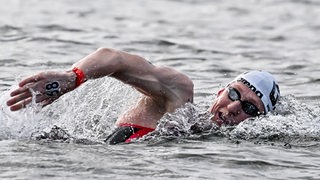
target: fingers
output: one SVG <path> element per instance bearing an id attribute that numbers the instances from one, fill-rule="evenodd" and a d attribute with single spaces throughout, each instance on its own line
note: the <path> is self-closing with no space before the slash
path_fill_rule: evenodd
<path id="1" fill-rule="evenodd" d="M 21 109 L 32 102 L 32 98 L 35 98 L 35 103 L 41 103 L 42 106 L 45 106 L 53 102 L 56 98 L 47 96 L 48 95 L 42 94 L 35 94 L 35 96 L 33 96 L 32 92 L 28 89 L 30 88 L 21 87 L 11 93 L 12 98 L 7 101 L 7 105 L 10 106 L 10 110 L 12 111 L 16 111 Z"/>
<path id="2" fill-rule="evenodd" d="M 32 99 L 32 97 L 28 97 L 30 98 L 24 99 L 25 100 L 18 102 L 20 103 L 13 104 L 15 105 L 10 106 L 10 110 L 12 111 L 16 111 L 21 109 L 25 107 L 27 104 L 31 103 Z"/>
<path id="3" fill-rule="evenodd" d="M 10 93 L 10 96 L 14 97 L 14 96 L 27 92 L 29 92 L 29 89 L 32 84 L 36 82 L 40 79 L 40 75 L 35 75 L 33 76 L 32 76 L 23 80 L 19 83 L 19 88 L 15 90 Z"/>
<path id="4" fill-rule="evenodd" d="M 37 103 L 41 103 L 42 105 L 46 105 L 52 103 L 53 101 L 53 100 L 46 96 L 41 94 L 39 94 L 33 97 L 31 92 L 29 91 L 27 91 L 12 98 L 7 101 L 7 105 L 10 106 L 10 110 L 12 111 L 16 111 L 26 107 L 26 105 L 30 104 L 32 102 L 32 98 L 35 98 L 35 102 Z"/>
<path id="5" fill-rule="evenodd" d="M 31 97 L 32 97 L 32 95 L 30 91 L 26 91 L 24 92 L 23 92 L 19 94 L 18 94 L 12 98 L 7 101 L 7 105 L 10 106 L 11 106 L 21 101 L 23 101 Z"/>
<path id="6" fill-rule="evenodd" d="M 26 92 L 29 92 L 29 88 L 25 86 L 23 87 L 19 87 L 19 88 L 15 90 L 10 93 L 10 96 L 13 97 Z"/>
<path id="7" fill-rule="evenodd" d="M 29 86 L 26 84 L 35 80 L 34 78 L 27 78 L 19 83 L 19 85 L 20 87 L 10 93 L 11 98 L 7 101 L 7 105 L 9 106 L 11 111 L 15 111 L 19 110 L 23 108 L 32 101 L 32 94 L 29 89 Z"/>
<path id="8" fill-rule="evenodd" d="M 34 83 L 40 80 L 41 78 L 41 74 L 36 75 L 32 76 L 31 76 L 21 81 L 19 84 L 20 87 L 24 87 L 25 85 L 30 83 Z"/>
<path id="9" fill-rule="evenodd" d="M 56 99 L 63 94 L 61 89 L 62 89 L 60 81 L 60 77 L 58 73 L 54 72 L 43 72 L 36 75 L 27 78 L 22 80 L 19 84 L 19 88 L 16 89 L 10 93 L 11 99 L 7 100 L 7 104 L 13 112 L 24 108 L 28 104 L 32 102 L 32 98 L 35 98 L 35 103 L 40 103 L 43 105 L 47 105 L 51 103 Z M 62 81 L 66 81 L 63 78 Z"/>

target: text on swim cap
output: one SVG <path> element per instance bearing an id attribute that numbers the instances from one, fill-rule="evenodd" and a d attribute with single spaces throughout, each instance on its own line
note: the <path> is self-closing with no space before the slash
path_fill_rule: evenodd
<path id="1" fill-rule="evenodd" d="M 236 80 L 241 82 L 248 87 L 261 99 L 263 96 L 263 95 L 259 90 L 258 91 L 256 87 L 250 84 L 250 82 L 249 82 L 245 79 L 243 78 L 239 78 L 241 79 Z"/>
<path id="2" fill-rule="evenodd" d="M 273 87 L 271 93 L 270 91 L 270 95 L 269 97 L 271 101 L 272 105 L 272 106 L 276 106 L 275 105 L 278 100 L 279 96 L 280 89 L 279 91 L 279 87 L 274 81 L 273 83 Z"/>

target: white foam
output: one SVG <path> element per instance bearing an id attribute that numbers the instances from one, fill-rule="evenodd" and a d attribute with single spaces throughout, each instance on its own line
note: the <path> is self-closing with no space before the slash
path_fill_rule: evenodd
<path id="1" fill-rule="evenodd" d="M 0 113 L 0 139 L 23 138 L 29 138 L 32 134 L 52 127 L 55 125 L 66 130 L 72 136 L 78 138 L 97 139 L 106 137 L 111 131 L 118 116 L 135 102 L 139 96 L 137 92 L 128 86 L 112 79 L 105 78 L 94 81 L 90 81 L 80 87 L 76 90 L 65 95 L 52 104 L 42 109 L 34 104 L 29 106 L 25 109 L 17 112 L 11 112 L 5 104 L 9 96 L 9 91 L 0 94 L 0 100 L 1 104 Z M 319 109 L 300 102 L 293 96 L 286 96 L 281 98 L 275 112 L 262 117 L 247 120 L 232 128 L 225 127 L 218 129 L 215 126 L 212 130 L 213 134 L 219 133 L 226 137 L 235 139 L 258 140 L 278 140 L 299 138 L 301 140 L 319 139 L 320 135 L 320 128 Z M 210 114 L 206 112 L 206 108 L 191 104 L 178 109 L 173 113 L 167 113 L 160 121 L 155 133 L 157 137 L 172 135 L 177 136 L 190 136 L 190 128 L 197 123 L 198 127 L 205 129 L 210 123 Z"/>
<path id="2" fill-rule="evenodd" d="M 93 81 L 89 81 L 72 92 L 64 95 L 53 103 L 41 109 L 34 103 L 26 107 L 26 109 L 15 112 L 11 112 L 5 104 L 9 97 L 9 91 L 5 92 L 0 95 L 0 101 L 2 105 L 0 111 L 0 138 L 29 138 L 32 134 L 54 126 L 55 125 L 68 131 L 72 136 L 88 138 L 98 138 L 110 133 L 110 130 L 114 127 L 114 123 L 120 113 L 128 107 L 137 98 L 137 94 L 133 89 L 118 82 L 112 79 L 103 78 Z"/>

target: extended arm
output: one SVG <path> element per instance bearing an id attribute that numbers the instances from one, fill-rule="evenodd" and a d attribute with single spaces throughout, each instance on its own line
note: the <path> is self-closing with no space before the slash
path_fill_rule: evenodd
<path id="1" fill-rule="evenodd" d="M 85 79 L 94 79 L 106 76 L 113 77 L 132 86 L 144 94 L 152 98 L 159 103 L 163 103 L 167 101 L 174 101 L 183 102 L 192 101 L 193 95 L 193 85 L 190 79 L 184 75 L 170 68 L 164 67 L 156 67 L 141 57 L 124 52 L 106 48 L 101 48 L 79 61 L 74 66 L 82 70 L 85 75 Z M 30 89 L 38 93 L 36 97 L 36 102 L 40 102 L 45 105 L 50 103 L 62 95 L 76 88 L 76 76 L 74 72 L 70 71 L 64 72 L 43 72 L 25 79 L 19 83 L 19 88 L 15 90 L 11 93 L 12 98 L 7 103 L 11 110 L 19 110 L 27 104 L 31 102 L 32 95 Z M 48 95 L 46 88 L 47 85 L 54 82 L 59 82 L 59 93 L 57 93 L 53 96 Z"/>

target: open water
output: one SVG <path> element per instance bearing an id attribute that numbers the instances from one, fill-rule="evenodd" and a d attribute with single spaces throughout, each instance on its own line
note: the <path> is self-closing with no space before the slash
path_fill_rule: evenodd
<path id="1" fill-rule="evenodd" d="M 0 179 L 244 179 L 320 179 L 320 120 L 319 115 L 320 85 L 320 2 L 316 0 L 143 0 L 128 1 L 122 0 L 95 1 L 77 0 L 51 1 L 47 0 L 0 0 L 0 175 Z M 42 109 L 33 105 L 22 111 L 10 112 L 5 104 L 10 92 L 23 77 L 45 70 L 67 70 L 75 62 L 100 47 L 110 47 L 138 54 L 148 59 L 154 64 L 171 66 L 186 74 L 195 82 L 195 104 L 189 104 L 175 112 L 162 118 L 156 132 L 137 142 L 123 145 L 106 145 L 102 140 L 113 130 L 115 119 L 139 98 L 139 94 L 131 88 L 112 79 L 104 78 L 89 82 L 72 92 L 65 95 L 53 104 Z M 214 129 L 198 134 L 190 134 L 188 130 L 193 122 L 198 121 L 213 100 L 216 91 L 241 72 L 252 69 L 264 69 L 274 74 L 280 83 L 282 97 L 276 112 L 267 116 L 248 120 L 235 127 L 224 127 L 220 129 Z M 174 123 L 176 132 L 169 128 Z"/>

